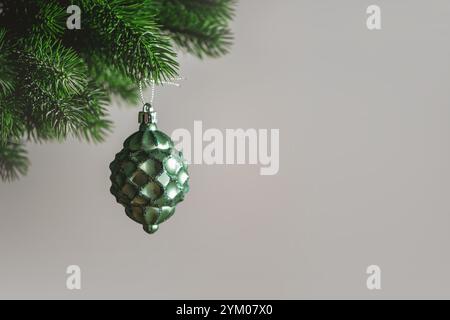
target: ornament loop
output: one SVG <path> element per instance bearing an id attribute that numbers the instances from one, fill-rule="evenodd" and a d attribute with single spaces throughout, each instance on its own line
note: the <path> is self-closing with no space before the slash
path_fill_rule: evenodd
<path id="1" fill-rule="evenodd" d="M 151 103 L 144 103 L 143 107 L 143 111 L 145 112 L 149 112 L 153 111 L 153 107 L 152 107 Z"/>

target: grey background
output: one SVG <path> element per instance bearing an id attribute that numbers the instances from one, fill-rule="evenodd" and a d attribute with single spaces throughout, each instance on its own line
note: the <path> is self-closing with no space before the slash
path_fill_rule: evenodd
<path id="1" fill-rule="evenodd" d="M 192 129 L 194 120 L 202 120 L 205 128 L 280 128 L 280 173 L 275 176 L 260 176 L 258 166 L 216 166 L 196 165 L 191 167 L 191 191 L 172 219 L 162 225 L 157 234 L 149 236 L 127 217 L 109 193 L 109 164 L 127 136 L 136 130 L 137 107 L 110 106 L 115 128 L 106 143 L 94 146 L 73 141 L 63 144 L 30 145 L 31 169 L 28 176 L 13 184 L 0 184 L 0 298 L 359 298 L 450 298 L 450 92 L 450 4 L 447 0 L 421 1 L 304 0 L 298 1 L 241 0 L 233 26 L 236 38 L 232 53 L 221 59 L 202 62 L 181 54 L 182 75 L 188 78 L 180 89 L 168 87 L 159 90 L 155 105 L 159 113 L 160 128 L 170 133 L 177 128 Z M 366 29 L 366 7 L 375 3 L 382 7 L 383 31 L 371 32 Z M 70 291 L 65 288 L 65 269 L 70 263 L 82 267 L 82 291 Z M 366 267 L 377 263 L 382 269 L 382 290 L 374 292 L 366 288 Z"/>

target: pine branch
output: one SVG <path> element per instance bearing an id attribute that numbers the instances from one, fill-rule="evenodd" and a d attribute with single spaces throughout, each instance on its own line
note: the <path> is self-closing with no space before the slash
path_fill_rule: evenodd
<path id="1" fill-rule="evenodd" d="M 234 14 L 234 10 L 235 0 L 157 0 L 160 12 L 158 16 L 159 21 L 163 28 L 168 32 L 175 43 L 190 53 L 202 58 L 206 56 L 213 57 L 218 57 L 227 53 L 232 43 L 233 37 L 228 25 Z"/>
<path id="2" fill-rule="evenodd" d="M 92 48 L 110 64 L 116 66 L 128 77 L 136 81 L 146 78 L 152 78 L 156 81 L 170 78 L 177 75 L 178 64 L 175 59 L 176 55 L 171 46 L 170 39 L 162 34 L 156 23 L 156 12 L 152 0 L 94 0 L 85 5 L 89 29 L 84 48 Z"/>
<path id="3" fill-rule="evenodd" d="M 6 34 L 6 30 L 0 28 L 0 97 L 4 97 L 12 93 L 14 86 L 15 73 L 14 73 L 11 61 L 11 49 L 5 39 Z"/>
<path id="4" fill-rule="evenodd" d="M 104 90 L 97 88 L 94 82 L 91 82 L 85 92 L 76 98 L 78 104 L 87 106 L 86 107 L 84 115 L 85 126 L 80 126 L 73 134 L 80 139 L 84 139 L 89 142 L 91 141 L 95 143 L 103 142 L 107 133 L 111 132 L 112 122 L 107 119 L 108 114 L 105 106 L 109 103 L 109 96 Z"/>
<path id="5" fill-rule="evenodd" d="M 128 101 L 137 102 L 137 82 L 146 78 L 161 81 L 176 76 L 178 67 L 174 50 L 174 44 L 199 57 L 222 55 L 229 50 L 232 37 L 228 25 L 233 15 L 234 0 L 80 0 L 76 2 L 69 0 L 0 0 L 3 5 L 0 17 L 0 179 L 11 180 L 26 172 L 28 165 L 23 145 L 15 142 L 27 138 L 35 141 L 62 140 L 70 136 L 93 142 L 101 142 L 110 130 L 112 124 L 107 118 L 106 106 L 112 94 L 117 94 Z M 82 14 L 82 30 L 68 30 L 66 26 L 66 8 L 72 3 L 80 6 Z"/>
<path id="6" fill-rule="evenodd" d="M 13 139 L 20 139 L 25 131 L 24 122 L 21 116 L 21 110 L 17 109 L 17 105 L 11 102 L 11 96 L 15 88 L 17 75 L 13 67 L 12 61 L 14 61 L 11 46 L 6 40 L 6 31 L 0 28 L 0 144 L 4 145 L 9 141 Z"/>
<path id="7" fill-rule="evenodd" d="M 10 142 L 6 144 L 0 144 L 0 178 L 4 181 L 12 181 L 19 178 L 22 175 L 26 175 L 29 166 L 29 162 L 26 155 L 27 154 L 25 150 L 23 145 L 19 143 Z"/>
<path id="8" fill-rule="evenodd" d="M 32 27 L 33 33 L 37 33 L 44 34 L 49 36 L 58 37 L 64 33 L 65 29 L 65 23 L 67 16 L 65 9 L 66 8 L 57 3 L 61 1 L 45 0 L 47 1 L 38 1 L 41 5 L 37 14 L 36 15 L 36 19 Z"/>
<path id="9" fill-rule="evenodd" d="M 60 98 L 68 97 L 81 92 L 86 88 L 88 76 L 87 73 L 87 67 L 82 59 L 70 48 L 65 48 L 60 41 L 44 35 L 35 35 L 30 38 L 26 39 L 22 42 L 21 50 L 18 54 L 18 58 L 21 68 L 22 75 L 25 79 L 25 90 L 33 94 L 32 97 L 35 103 L 42 99 L 42 95 L 53 96 Z"/>
<path id="10" fill-rule="evenodd" d="M 17 105 L 10 102 L 13 102 L 4 98 L 0 98 L 0 144 L 4 144 L 10 141 L 20 139 L 24 134 L 26 130 L 25 123 L 21 111 L 16 109 Z"/>
<path id="11" fill-rule="evenodd" d="M 94 142 L 102 142 L 107 134 L 110 130 L 112 123 L 107 118 L 106 105 L 109 101 L 107 94 L 101 88 L 100 90 L 92 81 L 84 91 L 67 99 L 59 100 L 55 99 L 53 103 L 49 104 L 52 108 L 47 109 L 47 106 L 42 106 L 37 108 L 33 108 L 28 115 L 28 138 L 35 141 L 58 140 L 62 140 L 70 136 Z"/>
<path id="12" fill-rule="evenodd" d="M 124 74 L 117 68 L 113 65 L 104 62 L 101 58 L 94 54 L 89 59 L 89 73 L 99 87 L 103 88 L 107 92 L 109 96 L 113 95 L 117 95 L 134 106 L 138 101 L 138 90 L 136 81 Z"/>

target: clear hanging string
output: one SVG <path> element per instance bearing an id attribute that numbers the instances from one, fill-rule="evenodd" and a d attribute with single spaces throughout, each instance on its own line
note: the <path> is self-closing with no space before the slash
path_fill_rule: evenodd
<path id="1" fill-rule="evenodd" d="M 147 82 L 148 80 L 149 79 L 146 79 L 139 81 L 139 92 L 141 101 L 143 105 L 147 104 L 148 103 L 152 106 L 155 98 L 155 89 L 156 85 L 154 80 L 152 78 L 150 81 L 151 91 L 151 95 L 150 102 L 146 102 L 144 97 L 143 88 L 143 82 Z M 177 78 L 172 78 L 159 82 L 163 85 L 168 84 L 166 85 L 170 85 L 178 87 L 181 85 L 175 81 L 179 81 L 184 80 L 186 79 L 183 77 L 175 77 Z"/>

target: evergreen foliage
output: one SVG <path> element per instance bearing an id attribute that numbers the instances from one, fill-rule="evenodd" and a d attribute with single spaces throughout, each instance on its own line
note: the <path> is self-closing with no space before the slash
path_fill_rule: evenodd
<path id="1" fill-rule="evenodd" d="M 106 108 L 112 95 L 117 95 L 127 101 L 135 103 L 137 99 L 137 84 L 140 80 L 151 78 L 157 82 L 177 76 L 178 66 L 175 49 L 181 49 L 200 58 L 221 56 L 227 52 L 231 44 L 232 36 L 228 25 L 233 15 L 235 0 L 1 0 L 0 15 L 0 178 L 7 182 L 27 173 L 29 163 L 24 145 L 27 140 L 42 141 L 62 140 L 71 136 L 88 141 L 102 142 L 111 127 Z M 69 30 L 65 24 L 70 15 L 66 10 L 72 4 L 81 7 L 81 30 Z"/>

